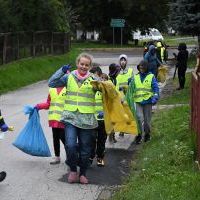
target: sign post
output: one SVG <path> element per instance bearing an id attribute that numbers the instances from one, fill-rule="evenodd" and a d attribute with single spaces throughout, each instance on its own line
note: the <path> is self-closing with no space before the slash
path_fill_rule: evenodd
<path id="1" fill-rule="evenodd" d="M 123 39 L 123 28 L 125 25 L 125 20 L 123 19 L 111 19 L 110 26 L 113 27 L 113 47 L 114 45 L 114 40 L 115 42 L 114 37 L 114 28 L 121 28 L 121 45 L 122 47 Z"/>

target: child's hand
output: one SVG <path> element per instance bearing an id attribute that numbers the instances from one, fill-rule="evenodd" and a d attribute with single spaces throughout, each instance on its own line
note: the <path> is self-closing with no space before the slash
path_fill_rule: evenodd
<path id="1" fill-rule="evenodd" d="M 70 70 L 71 67 L 69 63 L 68 65 L 66 65 L 62 66 L 62 70 L 64 74 L 65 73 Z"/>
<path id="2" fill-rule="evenodd" d="M 10 131 L 14 131 L 14 127 L 13 126 L 9 126 L 8 129 Z"/>

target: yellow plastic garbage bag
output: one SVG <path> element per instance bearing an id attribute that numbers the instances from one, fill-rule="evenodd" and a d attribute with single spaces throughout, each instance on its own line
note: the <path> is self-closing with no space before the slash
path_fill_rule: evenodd
<path id="1" fill-rule="evenodd" d="M 105 127 L 107 134 L 110 134 L 113 130 L 116 132 L 123 132 L 133 134 L 138 134 L 136 121 L 127 103 L 126 102 L 122 103 L 122 99 L 120 93 L 116 91 L 115 87 L 111 81 L 106 81 L 100 82 L 96 81 L 92 81 L 91 83 L 95 89 L 97 89 L 101 91 L 102 92 L 103 102 L 104 115 Z"/>
<path id="2" fill-rule="evenodd" d="M 164 65 L 160 65 L 162 66 L 158 68 L 158 77 L 157 75 L 158 82 L 164 83 L 166 81 L 168 70 L 168 66 Z"/>

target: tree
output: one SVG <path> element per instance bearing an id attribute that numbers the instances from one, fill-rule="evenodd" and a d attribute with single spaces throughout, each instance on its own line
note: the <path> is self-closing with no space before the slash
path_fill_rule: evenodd
<path id="1" fill-rule="evenodd" d="M 172 0 L 170 6 L 170 12 L 169 14 L 170 22 L 173 28 L 181 33 L 192 35 L 198 37 L 198 45 L 200 49 L 200 1 L 198 0 Z"/>

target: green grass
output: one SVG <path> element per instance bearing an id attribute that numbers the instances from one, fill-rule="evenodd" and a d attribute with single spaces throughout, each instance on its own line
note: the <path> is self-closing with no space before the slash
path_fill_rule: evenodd
<path id="1" fill-rule="evenodd" d="M 187 73 L 186 75 L 186 79 L 185 88 L 182 90 L 177 90 L 173 91 L 172 95 L 171 95 L 166 98 L 160 99 L 159 101 L 159 105 L 163 105 L 176 104 L 189 104 L 190 100 L 191 90 L 191 73 Z M 174 88 L 177 88 L 178 86 L 178 78 L 171 82 L 174 84 Z"/>
<path id="2" fill-rule="evenodd" d="M 0 66 L 0 94 L 10 91 L 14 90 L 32 83 L 42 80 L 48 79 L 55 71 L 56 70 L 64 64 L 72 63 L 72 66 L 75 66 L 75 60 L 78 54 L 79 54 L 79 50 L 75 49 L 73 50 L 68 54 L 57 56 L 47 56 L 32 58 L 24 59 L 4 65 Z"/>
<path id="3" fill-rule="evenodd" d="M 195 38 L 191 38 L 193 37 L 188 35 L 182 36 L 183 35 L 172 36 L 164 35 L 163 38 L 164 36 L 164 40 L 167 45 L 172 46 L 177 46 L 180 44 L 178 43 L 185 42 L 186 44 L 187 45 L 197 45 L 197 39 Z M 182 38 L 189 38 L 187 39 L 180 39 Z"/>
<path id="4" fill-rule="evenodd" d="M 118 200 L 159 200 L 185 200 L 187 199 L 194 200 L 198 199 L 200 191 L 199 183 L 200 179 L 200 175 L 197 170 L 194 159 L 195 146 L 189 128 L 189 105 L 176 108 L 155 113 L 153 119 L 153 125 L 152 138 L 151 142 L 144 144 L 137 156 L 137 159 L 132 163 L 130 176 L 125 184 L 120 191 L 116 193 L 113 199 Z"/>

